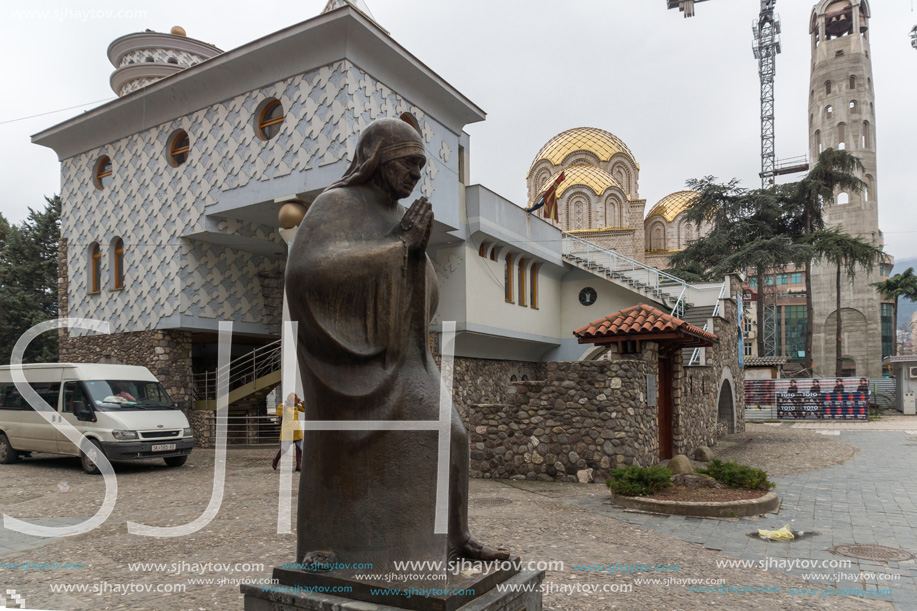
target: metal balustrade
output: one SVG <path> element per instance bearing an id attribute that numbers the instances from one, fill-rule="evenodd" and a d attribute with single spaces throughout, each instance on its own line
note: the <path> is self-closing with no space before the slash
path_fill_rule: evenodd
<path id="1" fill-rule="evenodd" d="M 608 249 L 564 232 L 563 237 L 563 254 L 564 258 L 577 264 L 581 267 L 606 276 L 620 283 L 627 284 L 638 291 L 646 293 L 671 310 L 671 315 L 681 319 L 685 313 L 688 283 L 677 277 Z"/>
<path id="2" fill-rule="evenodd" d="M 256 349 L 230 362 L 226 369 L 209 371 L 192 375 L 192 397 L 194 401 L 216 399 L 217 380 L 219 375 L 226 375 L 228 370 L 229 384 L 228 390 L 232 391 L 247 384 L 252 384 L 257 380 L 267 375 L 281 370 L 281 340 L 276 341 Z"/>
<path id="3" fill-rule="evenodd" d="M 728 278 L 722 286 L 711 317 L 717 317 L 721 306 L 722 300 L 726 297 L 729 285 Z M 695 347 L 688 365 L 696 365 L 699 360 L 701 348 Z M 709 322 L 705 322 L 703 329 L 705 331 L 709 331 Z"/>

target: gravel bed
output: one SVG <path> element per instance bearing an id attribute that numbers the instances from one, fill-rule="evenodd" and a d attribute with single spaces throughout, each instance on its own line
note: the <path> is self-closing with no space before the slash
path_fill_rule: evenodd
<path id="1" fill-rule="evenodd" d="M 719 442 L 713 449 L 716 457 L 726 462 L 731 461 L 765 470 L 770 477 L 784 477 L 827 467 L 842 463 L 859 453 L 858 449 L 842 441 L 838 437 L 821 434 L 811 430 L 795 429 L 788 424 L 746 424 L 746 432 L 729 436 Z"/>

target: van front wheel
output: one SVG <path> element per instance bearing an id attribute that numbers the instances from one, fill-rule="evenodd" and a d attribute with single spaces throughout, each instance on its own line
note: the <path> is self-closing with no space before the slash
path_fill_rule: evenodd
<path id="1" fill-rule="evenodd" d="M 11 464 L 17 461 L 19 454 L 15 449 L 13 449 L 4 433 L 0 433 L 0 464 Z"/>
<path id="2" fill-rule="evenodd" d="M 100 446 L 98 441 L 94 440 L 90 440 L 92 446 L 87 453 L 81 453 L 81 464 L 84 471 L 88 474 L 96 475 L 101 473 L 96 463 L 99 455 L 104 455 L 104 453 Z"/>
<path id="3" fill-rule="evenodd" d="M 173 457 L 168 457 L 163 459 L 165 463 L 168 467 L 179 467 L 185 464 L 188 458 L 187 456 L 175 456 Z"/>

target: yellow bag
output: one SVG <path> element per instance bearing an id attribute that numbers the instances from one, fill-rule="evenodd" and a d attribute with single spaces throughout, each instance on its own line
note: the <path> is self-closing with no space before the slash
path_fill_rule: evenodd
<path id="1" fill-rule="evenodd" d="M 786 525 L 782 528 L 777 530 L 767 530 L 759 529 L 758 533 L 760 537 L 777 541 L 784 540 L 792 540 L 796 538 L 790 530 L 788 525 Z"/>

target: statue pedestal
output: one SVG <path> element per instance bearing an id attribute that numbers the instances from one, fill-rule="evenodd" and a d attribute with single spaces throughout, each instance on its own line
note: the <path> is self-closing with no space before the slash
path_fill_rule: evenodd
<path id="1" fill-rule="evenodd" d="M 259 586 L 244 584 L 239 588 L 244 595 L 244 611 L 485 611 L 501 611 L 508 609 L 515 611 L 542 611 L 542 594 L 540 588 L 546 572 L 535 570 L 523 570 L 503 581 L 507 591 L 499 591 L 492 582 L 485 593 L 470 599 L 467 595 L 446 595 L 441 592 L 426 596 L 419 593 L 398 597 L 394 594 L 378 596 L 378 603 L 363 596 L 358 600 L 350 597 L 349 593 L 331 594 L 308 590 L 310 586 L 294 585 Z M 346 587 L 353 586 L 354 590 L 369 592 L 369 583 L 357 581 L 335 580 L 337 585 Z M 453 589 L 474 589 L 474 583 L 462 585 L 451 581 L 441 586 Z M 372 585 L 373 589 L 393 589 L 410 590 L 411 586 L 389 584 L 380 586 Z M 293 572 L 275 568 L 275 578 L 285 581 L 276 571 Z M 314 590 L 330 586 L 311 586 Z M 478 592 L 486 583 L 479 583 Z"/>

